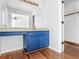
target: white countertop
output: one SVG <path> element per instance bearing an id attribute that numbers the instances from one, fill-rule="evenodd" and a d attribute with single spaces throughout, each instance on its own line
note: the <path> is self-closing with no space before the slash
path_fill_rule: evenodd
<path id="1" fill-rule="evenodd" d="M 0 28 L 0 32 L 5 32 L 16 31 L 36 31 L 45 30 L 49 30 L 46 28 L 37 28 L 33 29 L 25 28 L 13 28 L 9 27 L 7 28 Z"/>

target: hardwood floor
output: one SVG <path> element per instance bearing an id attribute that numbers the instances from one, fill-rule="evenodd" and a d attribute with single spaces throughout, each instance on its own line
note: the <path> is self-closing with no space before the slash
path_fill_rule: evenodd
<path id="1" fill-rule="evenodd" d="M 65 50 L 64 55 L 64 59 L 79 59 L 79 46 L 77 46 L 70 44 L 65 43 Z"/>
<path id="2" fill-rule="evenodd" d="M 61 54 L 58 53 L 48 48 L 42 49 L 38 51 L 27 54 L 24 54 L 23 51 L 19 51 L 11 53 L 5 54 L 2 55 L 2 58 L 0 58 L 1 59 L 79 59 L 79 47 L 68 44 L 65 43 L 65 52 Z"/>
<path id="3" fill-rule="evenodd" d="M 58 56 L 61 55 L 48 48 L 44 48 L 46 49 L 42 49 L 38 51 L 27 54 L 24 54 L 23 51 L 20 51 L 11 53 L 3 54 L 2 56 L 3 58 L 1 59 L 59 59 L 60 58 L 61 59 L 61 57 Z"/>

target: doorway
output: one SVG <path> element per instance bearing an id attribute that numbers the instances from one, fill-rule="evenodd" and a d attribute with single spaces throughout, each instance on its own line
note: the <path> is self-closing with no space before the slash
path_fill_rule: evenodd
<path id="1" fill-rule="evenodd" d="M 79 59 L 79 54 L 78 56 L 79 52 L 79 10 L 78 3 L 79 5 L 79 0 L 65 0 L 64 7 L 64 55 L 69 57 L 66 58 L 68 59 L 72 59 L 70 58 L 75 59 Z"/>

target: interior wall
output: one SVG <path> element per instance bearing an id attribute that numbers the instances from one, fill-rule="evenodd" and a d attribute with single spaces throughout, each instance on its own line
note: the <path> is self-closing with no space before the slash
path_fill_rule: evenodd
<path id="1" fill-rule="evenodd" d="M 0 27 L 1 25 L 1 0 L 0 1 Z"/>
<path id="2" fill-rule="evenodd" d="M 61 46 L 62 38 L 62 23 L 61 25 L 62 17 L 62 7 L 61 0 L 53 0 L 47 1 L 49 0 L 44 0 L 43 3 L 43 7 L 41 13 L 41 17 L 43 17 L 42 22 L 42 24 L 46 24 L 44 25 L 49 28 L 50 32 L 50 48 L 60 53 L 62 52 L 62 44 Z M 39 15 L 40 15 L 40 14 L 39 13 Z"/>
<path id="3" fill-rule="evenodd" d="M 1 9 L 2 7 L 1 0 L 0 1 L 0 28 L 1 26 Z M 0 41 L 0 52 L 1 52 L 1 39 Z M 0 53 L 0 54 L 1 54 L 1 53 Z"/>
<path id="4" fill-rule="evenodd" d="M 79 33 L 79 14 L 73 14 L 75 15 L 66 16 L 65 19 L 65 27 L 64 25 L 65 29 L 65 40 L 68 41 L 72 42 L 77 43 L 79 44 L 79 35 L 78 37 Z M 74 12 L 79 11 L 79 6 L 78 8 L 79 1 L 75 0 L 77 1 L 73 1 L 67 4 L 65 4 L 65 14 L 67 14 L 71 12 Z"/>
<path id="5" fill-rule="evenodd" d="M 73 12 L 77 11 L 76 10 L 76 4 L 77 6 L 76 1 L 77 0 L 73 0 L 69 3 L 65 3 L 64 6 L 64 13 L 67 14 Z"/>

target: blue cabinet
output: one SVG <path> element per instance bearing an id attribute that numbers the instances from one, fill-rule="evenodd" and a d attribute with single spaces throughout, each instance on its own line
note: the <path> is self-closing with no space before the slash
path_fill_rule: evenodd
<path id="1" fill-rule="evenodd" d="M 40 42 L 40 48 L 48 47 L 49 45 L 49 34 L 48 36 L 49 32 L 42 32 L 41 36 L 40 34 L 39 36 Z"/>
<path id="2" fill-rule="evenodd" d="M 40 43 L 38 39 L 37 35 L 35 35 L 35 32 L 30 32 L 28 33 L 27 44 L 27 50 L 28 52 L 33 51 L 37 49 L 39 49 L 39 43 Z"/>
<path id="3" fill-rule="evenodd" d="M 24 49 L 28 52 L 29 52 L 39 49 L 44 48 L 49 46 L 49 31 L 30 31 L 27 36 L 26 34 L 24 37 Z"/>
<path id="4" fill-rule="evenodd" d="M 0 36 L 10 36 L 19 35 L 23 35 L 23 47 L 25 51 L 29 52 L 34 51 L 39 49 L 44 48 L 49 46 L 49 31 L 15 31 L 11 32 L 0 32 Z"/>

